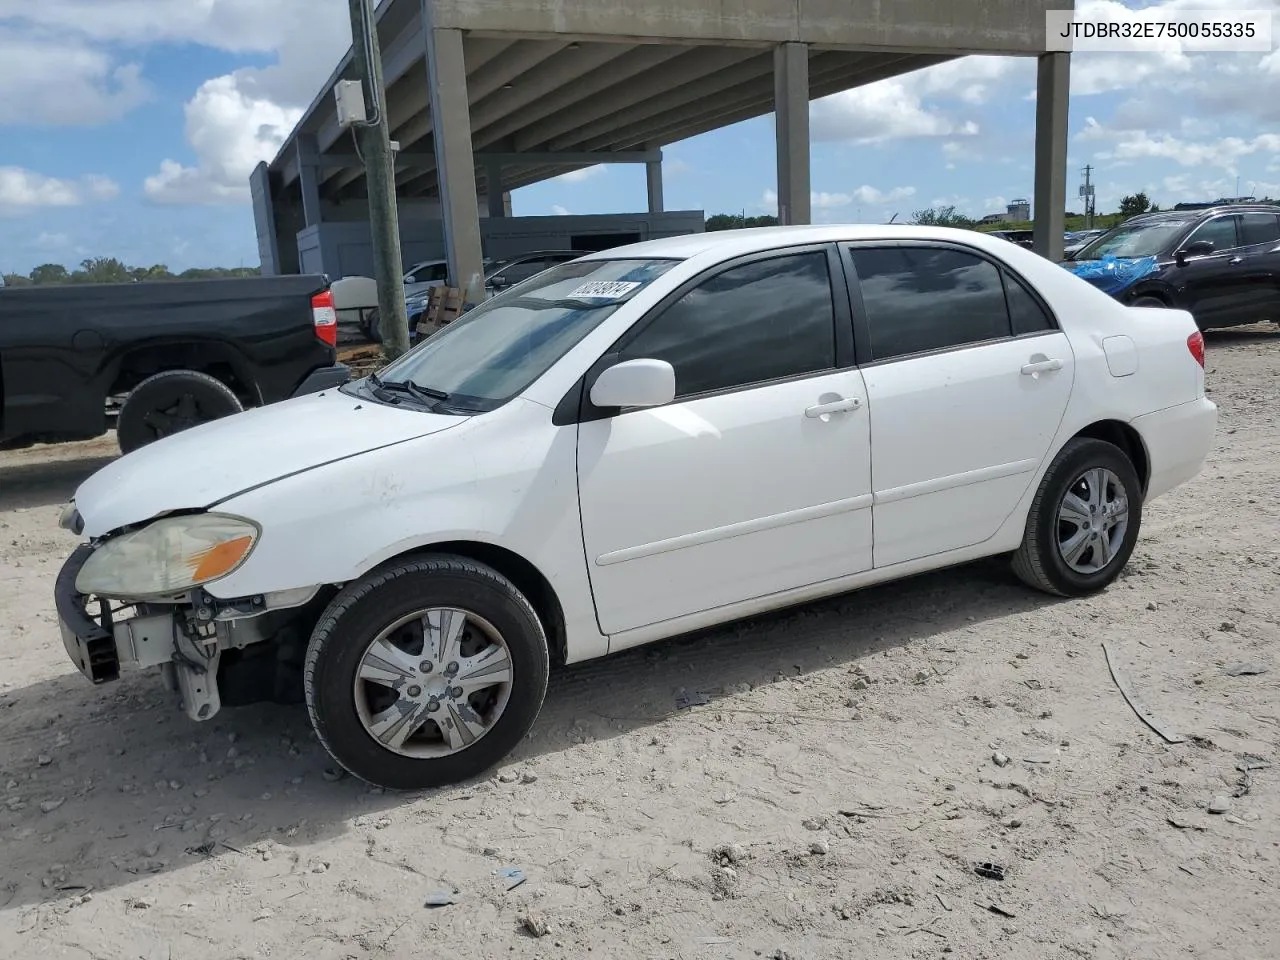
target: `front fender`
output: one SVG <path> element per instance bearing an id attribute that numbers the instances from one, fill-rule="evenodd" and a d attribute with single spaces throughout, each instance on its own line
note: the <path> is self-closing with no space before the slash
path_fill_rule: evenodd
<path id="1" fill-rule="evenodd" d="M 262 537 L 247 562 L 229 576 L 206 586 L 211 595 L 223 599 L 354 581 L 392 557 L 443 542 L 463 540 L 499 546 L 522 557 L 544 574 L 561 602 L 570 636 L 605 645 L 596 626 L 582 542 L 576 480 L 576 425 L 557 427 L 551 423 L 552 410 L 518 399 L 493 412 L 472 418 L 452 429 L 281 479 L 219 504 L 218 510 L 252 518 L 262 526 Z M 582 659 L 581 653 L 570 648 L 570 659 Z"/>

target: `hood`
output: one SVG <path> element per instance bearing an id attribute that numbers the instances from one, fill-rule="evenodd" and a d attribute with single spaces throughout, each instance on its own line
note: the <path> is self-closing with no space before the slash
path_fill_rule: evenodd
<path id="1" fill-rule="evenodd" d="M 384 405 L 331 390 L 257 408 L 185 431 L 137 450 L 99 470 L 76 490 L 75 502 L 88 536 L 94 537 L 174 511 L 206 508 L 244 491 L 333 462 L 445 430 L 463 422 L 467 418 L 429 414 L 417 409 Z"/>
<path id="2" fill-rule="evenodd" d="M 1113 296 L 1122 293 L 1138 282 L 1158 272 L 1160 268 L 1157 257 L 1127 258 L 1105 256 L 1100 259 L 1077 261 L 1063 261 L 1060 265 L 1104 292 Z"/>

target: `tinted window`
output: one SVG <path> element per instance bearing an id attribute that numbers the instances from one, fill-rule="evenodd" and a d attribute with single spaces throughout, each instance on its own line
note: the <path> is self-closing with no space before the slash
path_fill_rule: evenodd
<path id="1" fill-rule="evenodd" d="M 1055 329 L 1055 325 L 1051 318 L 1022 283 L 1005 272 L 1004 277 L 1006 299 L 1012 326 L 1012 332 L 1015 336 Z"/>
<path id="2" fill-rule="evenodd" d="M 873 358 L 878 360 L 1010 336 L 1011 326 L 1001 276 L 995 265 L 971 254 L 947 249 L 909 248 L 855 249 L 852 254 L 869 323 Z"/>
<path id="3" fill-rule="evenodd" d="M 1223 216 L 1208 221 L 1193 232 L 1184 245 L 1202 241 L 1212 242 L 1215 251 L 1230 249 L 1238 246 L 1236 227 L 1236 218 L 1232 216 Z"/>
<path id="4" fill-rule="evenodd" d="M 835 367 L 835 330 L 832 298 L 826 253 L 817 252 L 762 260 L 732 268 L 710 278 L 669 306 L 623 350 L 624 358 L 653 358 L 665 360 L 675 367 L 677 397 L 736 387 Z"/>
<path id="5" fill-rule="evenodd" d="M 1242 245 L 1246 246 L 1272 243 L 1280 239 L 1280 219 L 1275 214 L 1265 213 L 1246 213 L 1241 216 L 1240 228 Z"/>

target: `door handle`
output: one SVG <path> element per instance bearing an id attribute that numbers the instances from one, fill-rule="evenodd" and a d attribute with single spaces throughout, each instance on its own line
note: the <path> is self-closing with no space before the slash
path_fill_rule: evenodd
<path id="1" fill-rule="evenodd" d="M 809 418 L 821 418 L 831 414 L 851 411 L 859 409 L 862 405 L 862 399 L 853 397 L 815 405 L 807 408 L 804 415 Z"/>
<path id="2" fill-rule="evenodd" d="M 1063 361 L 1059 359 L 1046 359 L 1044 360 L 1029 362 L 1021 367 L 1021 374 L 1034 377 L 1043 372 L 1051 372 L 1061 370 L 1063 366 Z"/>

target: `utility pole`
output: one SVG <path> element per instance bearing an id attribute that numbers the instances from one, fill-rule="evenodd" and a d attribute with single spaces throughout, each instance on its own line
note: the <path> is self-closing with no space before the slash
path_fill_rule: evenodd
<path id="1" fill-rule="evenodd" d="M 1091 183 L 1091 176 L 1092 168 L 1090 164 L 1083 169 L 1084 183 L 1080 190 L 1080 196 L 1085 199 L 1086 229 L 1093 230 L 1096 210 L 1094 189 Z"/>
<path id="2" fill-rule="evenodd" d="M 380 46 L 370 0 L 349 0 L 353 43 L 353 61 L 357 76 L 363 87 L 369 120 L 351 126 L 359 153 L 365 166 L 382 350 L 387 360 L 393 360 L 408 351 L 408 335 L 393 158 L 387 114 Z"/>

